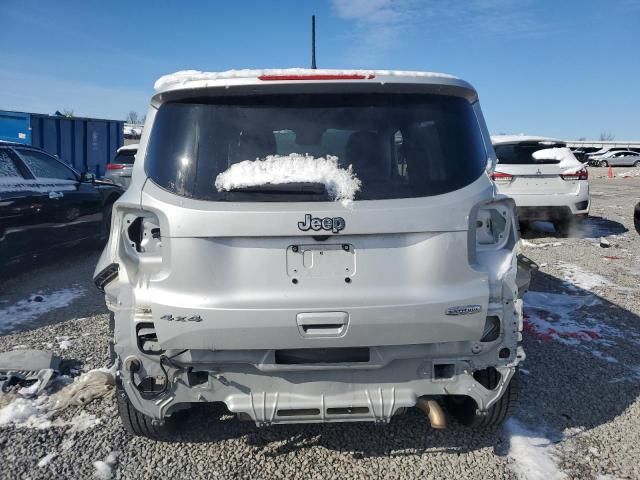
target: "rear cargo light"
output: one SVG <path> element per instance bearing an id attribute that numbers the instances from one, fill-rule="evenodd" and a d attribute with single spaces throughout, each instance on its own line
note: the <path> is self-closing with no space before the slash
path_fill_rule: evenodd
<path id="1" fill-rule="evenodd" d="M 564 180 L 568 181 L 569 180 L 588 180 L 589 176 L 588 174 L 588 170 L 584 168 L 574 173 L 565 174 L 561 174 L 560 177 Z"/>
<path id="2" fill-rule="evenodd" d="M 491 174 L 491 178 L 494 182 L 499 183 L 508 183 L 512 181 L 513 179 L 513 175 L 501 172 L 494 172 Z"/>
<path id="3" fill-rule="evenodd" d="M 372 79 L 376 76 L 372 74 L 346 74 L 342 75 L 338 74 L 309 74 L 305 75 L 262 75 L 257 78 L 263 81 L 271 81 L 304 80 L 357 80 Z"/>
<path id="4" fill-rule="evenodd" d="M 106 169 L 109 170 L 117 170 L 122 169 L 126 166 L 123 164 L 117 164 L 111 163 L 106 165 Z"/>

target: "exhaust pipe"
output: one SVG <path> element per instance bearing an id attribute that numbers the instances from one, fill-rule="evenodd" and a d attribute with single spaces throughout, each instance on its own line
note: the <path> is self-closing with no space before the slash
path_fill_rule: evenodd
<path id="1" fill-rule="evenodd" d="M 424 398 L 418 398 L 415 405 L 416 407 L 425 413 L 429 419 L 431 427 L 435 429 L 444 429 L 447 424 L 446 417 L 443 410 L 438 403 L 434 400 L 428 400 Z"/>

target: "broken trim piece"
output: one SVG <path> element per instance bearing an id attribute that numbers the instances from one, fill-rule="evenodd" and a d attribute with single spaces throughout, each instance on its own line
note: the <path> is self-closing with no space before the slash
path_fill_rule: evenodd
<path id="1" fill-rule="evenodd" d="M 118 276 L 119 269 L 119 265 L 116 263 L 111 263 L 97 274 L 94 278 L 94 283 L 96 287 L 99 291 L 104 292 L 104 287 L 108 284 Z"/>

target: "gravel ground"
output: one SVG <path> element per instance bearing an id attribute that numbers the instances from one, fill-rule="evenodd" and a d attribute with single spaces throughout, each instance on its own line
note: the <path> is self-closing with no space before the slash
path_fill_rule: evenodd
<path id="1" fill-rule="evenodd" d="M 542 266 L 532 282 L 532 291 L 551 293 L 562 301 L 558 311 L 526 308 L 527 322 L 524 345 L 528 358 L 523 366 L 521 399 L 513 419 L 498 433 L 474 432 L 452 423 L 445 431 L 432 431 L 421 413 L 410 411 L 383 427 L 365 424 L 282 426 L 260 429 L 219 409 L 201 407 L 184 417 L 185 426 L 176 442 L 162 443 L 126 436 L 120 424 L 112 394 L 82 407 L 72 407 L 60 412 L 60 419 L 70 422 L 82 415 L 94 415 L 100 423 L 84 430 L 65 425 L 42 429 L 8 426 L 0 427 L 0 477 L 5 478 L 127 478 L 368 478 L 373 477 L 502 479 L 519 478 L 573 478 L 577 479 L 640 478 L 640 357 L 640 303 L 638 295 L 640 272 L 640 238 L 633 228 L 632 209 L 640 194 L 640 178 L 606 180 L 604 169 L 592 169 L 592 216 L 568 238 L 560 238 L 539 224 L 524 232 L 523 252 Z M 23 331 L 0 337 L 0 352 L 16 347 L 49 348 L 82 371 L 107 365 L 108 318 L 101 296 L 93 289 L 90 278 L 99 253 L 87 250 L 39 269 L 34 269 L 0 280 L 0 312 L 38 292 L 45 296 L 55 290 L 73 287 L 83 292 L 71 303 L 33 318 L 21 327 Z M 545 319 L 565 326 L 552 331 L 544 329 Z M 578 310 L 571 311 L 572 300 L 591 299 Z M 602 248 L 599 238 L 605 237 L 611 246 Z"/>

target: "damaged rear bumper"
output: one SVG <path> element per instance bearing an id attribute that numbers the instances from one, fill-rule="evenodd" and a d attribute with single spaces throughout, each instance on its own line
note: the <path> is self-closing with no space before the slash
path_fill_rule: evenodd
<path id="1" fill-rule="evenodd" d="M 453 344 L 412 345 L 396 347 L 380 347 L 378 353 L 389 362 L 382 365 L 333 365 L 276 366 L 265 363 L 252 365 L 232 363 L 234 356 L 237 360 L 240 352 L 203 352 L 199 359 L 187 352 L 173 358 L 167 370 L 169 385 L 165 392 L 154 398 L 143 398 L 135 384 L 138 375 L 131 376 L 123 364 L 120 369 L 119 379 L 134 408 L 155 419 L 162 419 L 185 406 L 195 403 L 221 402 L 241 418 L 253 420 L 259 426 L 290 423 L 316 423 L 358 421 L 388 423 L 392 416 L 405 408 L 414 406 L 420 397 L 463 395 L 471 397 L 476 403 L 480 412 L 484 412 L 502 396 L 520 361 L 524 360 L 524 353 L 519 346 L 513 351 L 510 359 L 497 360 L 498 352 L 505 347 L 498 341 L 475 355 L 461 358 L 460 352 L 472 346 L 464 342 Z M 476 381 L 473 374 L 478 369 L 494 367 L 502 377 L 496 388 L 489 390 Z M 225 359 L 227 363 L 200 362 L 210 354 Z M 404 358 L 398 356 L 399 349 L 405 349 Z M 448 350 L 449 356 L 441 356 Z"/>

